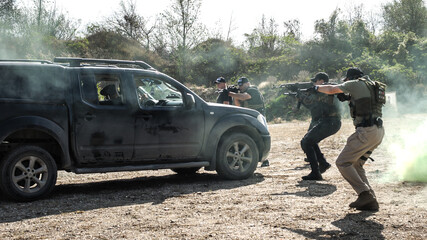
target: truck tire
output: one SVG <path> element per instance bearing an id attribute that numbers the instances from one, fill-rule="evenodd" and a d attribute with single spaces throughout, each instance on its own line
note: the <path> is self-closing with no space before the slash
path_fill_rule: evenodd
<path id="1" fill-rule="evenodd" d="M 55 162 L 51 155 L 45 150 L 37 146 L 25 145 L 16 148 L 6 155 L 0 163 L 0 188 L 10 198 L 20 201 L 32 201 L 44 197 L 52 191 L 56 183 L 57 175 L 57 167 Z"/>
<path id="2" fill-rule="evenodd" d="M 220 143 L 217 155 L 217 165 L 216 170 L 219 175 L 224 178 L 234 180 L 246 179 L 253 175 L 258 163 L 259 159 L 259 152 L 257 146 L 253 140 L 246 134 L 235 133 L 229 136 L 228 136 Z"/>

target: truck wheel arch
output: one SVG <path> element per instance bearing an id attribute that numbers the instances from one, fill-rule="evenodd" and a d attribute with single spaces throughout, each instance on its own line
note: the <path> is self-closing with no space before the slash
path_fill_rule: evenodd
<path id="1" fill-rule="evenodd" d="M 26 131 L 36 133 L 34 132 L 39 132 L 44 134 L 48 136 L 56 142 L 60 149 L 60 159 L 57 159 L 58 168 L 63 168 L 65 169 L 71 167 L 71 161 L 68 146 L 68 138 L 66 130 L 62 129 L 59 125 L 52 121 L 45 118 L 40 117 L 36 116 L 24 116 L 10 119 L 0 124 L 1 127 L 0 132 L 0 143 L 16 135 L 21 134 Z"/>
<path id="2" fill-rule="evenodd" d="M 205 143 L 203 151 L 205 156 L 209 156 L 210 163 L 211 163 L 207 170 L 215 170 L 216 166 L 216 159 L 217 149 L 222 140 L 228 136 L 234 133 L 244 133 L 249 136 L 254 140 L 258 147 L 259 152 L 261 153 L 264 147 L 260 135 L 255 126 L 260 123 L 254 118 L 252 119 L 255 121 L 248 121 L 247 116 L 243 117 L 239 114 L 235 114 L 219 121 L 211 130 Z"/>

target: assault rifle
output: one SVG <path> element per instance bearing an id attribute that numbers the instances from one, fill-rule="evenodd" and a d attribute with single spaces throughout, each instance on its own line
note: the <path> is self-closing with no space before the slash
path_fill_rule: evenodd
<path id="1" fill-rule="evenodd" d="M 228 91 L 231 92 L 238 93 L 239 91 L 239 87 L 238 87 L 234 85 L 228 85 L 227 88 Z"/>
<path id="2" fill-rule="evenodd" d="M 282 94 L 287 95 L 296 95 L 300 92 L 306 92 L 308 88 L 314 86 L 312 82 L 302 82 L 298 83 L 290 83 L 284 84 L 277 86 L 280 88 L 284 88 L 288 91 L 286 91 Z"/>
<path id="3" fill-rule="evenodd" d="M 293 83 L 283 84 L 278 87 L 281 88 L 285 88 L 288 90 L 283 93 L 285 95 L 292 95 L 297 97 L 298 99 L 297 109 L 300 109 L 300 107 L 304 98 L 310 93 L 308 93 L 308 89 L 313 87 L 315 85 L 311 82 L 303 82 L 299 83 Z M 337 93 L 337 97 L 341 102 L 345 101 L 349 101 L 351 97 L 347 94 L 342 93 L 338 94 Z M 330 82 L 329 83 L 325 83 L 323 84 L 335 85 L 338 83 Z"/>
<path id="4" fill-rule="evenodd" d="M 239 92 L 239 88 L 234 85 L 228 85 L 226 89 L 223 89 L 215 91 L 216 93 L 220 93 L 225 91 L 228 92 L 232 92 L 237 93 Z"/>
<path id="5" fill-rule="evenodd" d="M 301 93 L 306 93 L 308 89 L 314 86 L 315 85 L 311 82 L 301 82 L 297 83 L 292 83 L 282 84 L 277 87 L 280 88 L 284 88 L 287 90 L 282 93 L 285 95 L 290 95 L 298 97 L 297 110 L 299 110 L 302 103 L 302 99 L 300 99 L 301 95 Z"/>

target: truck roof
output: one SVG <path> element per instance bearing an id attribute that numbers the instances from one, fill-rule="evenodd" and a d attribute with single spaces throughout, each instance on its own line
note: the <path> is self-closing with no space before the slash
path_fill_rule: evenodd
<path id="1" fill-rule="evenodd" d="M 136 68 L 154 71 L 158 71 L 144 61 L 117 60 L 115 59 L 100 59 L 84 58 L 62 57 L 56 57 L 53 61 L 32 59 L 0 59 L 0 65 L 56 65 L 66 67 L 100 67 L 123 68 Z"/>

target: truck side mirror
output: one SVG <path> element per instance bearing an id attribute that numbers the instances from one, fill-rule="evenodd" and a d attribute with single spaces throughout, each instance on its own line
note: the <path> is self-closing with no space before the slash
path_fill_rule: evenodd
<path id="1" fill-rule="evenodd" d="M 193 95 L 189 93 L 187 93 L 186 96 L 185 101 L 186 99 L 186 105 L 185 105 L 187 109 L 190 109 L 194 107 L 195 105 L 195 100 Z"/>

